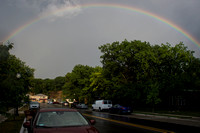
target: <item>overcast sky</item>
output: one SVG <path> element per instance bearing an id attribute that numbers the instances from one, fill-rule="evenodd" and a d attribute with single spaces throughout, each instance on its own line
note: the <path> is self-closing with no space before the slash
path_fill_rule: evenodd
<path id="1" fill-rule="evenodd" d="M 182 42 L 191 50 L 195 51 L 195 56 L 200 57 L 200 51 L 198 47 L 179 32 L 168 25 L 146 15 L 126 9 L 97 6 L 98 7 L 90 6 L 86 9 L 84 5 L 110 4 L 112 5 L 117 4 L 124 7 L 128 6 L 132 8 L 137 8 L 157 15 L 175 24 L 180 27 L 200 42 L 200 0 L 0 0 L 0 41 L 4 41 L 9 36 L 22 26 L 28 24 L 28 26 L 13 36 L 9 41 L 14 43 L 14 49 L 10 52 L 18 57 L 28 65 L 36 70 L 35 73 L 35 78 L 54 78 L 58 76 L 63 76 L 67 73 L 72 71 L 73 67 L 78 64 L 93 66 L 101 66 L 100 59 L 101 52 L 98 48 L 99 46 L 107 43 L 111 43 L 115 41 L 122 41 L 126 39 L 129 41 L 134 40 L 138 40 L 150 42 L 152 44 L 159 44 L 168 42 L 172 44 L 176 44 Z M 67 9 L 60 12 L 55 12 L 63 8 Z M 38 20 L 36 22 L 32 23 L 34 20 Z"/>

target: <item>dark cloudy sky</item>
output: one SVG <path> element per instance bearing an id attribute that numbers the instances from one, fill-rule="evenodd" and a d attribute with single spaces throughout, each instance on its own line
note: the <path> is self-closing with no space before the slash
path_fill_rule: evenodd
<path id="1" fill-rule="evenodd" d="M 0 41 L 4 41 L 7 37 L 26 24 L 30 24 L 11 38 L 9 38 L 9 41 L 14 43 L 14 49 L 10 51 L 31 67 L 36 69 L 35 74 L 35 78 L 54 78 L 58 76 L 64 76 L 67 72 L 71 72 L 74 66 L 78 64 L 93 66 L 101 66 L 100 59 L 101 54 L 98 46 L 116 41 L 131 40 L 136 40 L 147 41 L 152 44 L 159 44 L 168 42 L 174 45 L 180 42 L 182 42 L 191 50 L 195 51 L 195 56 L 200 58 L 200 52 L 199 47 L 189 40 L 179 32 L 172 28 L 168 25 L 146 15 L 132 11 L 118 8 L 98 7 L 94 7 L 84 8 L 83 5 L 100 4 L 116 4 L 121 5 L 124 7 L 128 6 L 133 8 L 137 8 L 157 15 L 169 21 L 182 28 L 199 42 L 200 42 L 200 0 L 0 0 Z M 40 17 L 43 18 L 31 24 L 30 22 Z M 65 10 L 55 13 L 57 11 L 64 8 L 70 10 Z"/>

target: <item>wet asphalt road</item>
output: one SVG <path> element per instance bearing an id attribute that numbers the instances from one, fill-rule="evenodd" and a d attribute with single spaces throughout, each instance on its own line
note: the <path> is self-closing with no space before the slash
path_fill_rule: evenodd
<path id="1" fill-rule="evenodd" d="M 151 133 L 152 131 L 147 130 L 140 128 L 138 128 L 124 124 L 119 123 L 115 122 L 109 121 L 109 119 L 106 120 L 92 117 L 88 116 L 87 117 L 88 119 L 92 119 L 96 121 L 96 124 L 94 126 L 98 129 L 100 133 Z"/>
<path id="2" fill-rule="evenodd" d="M 130 120 L 128 118 L 124 117 L 117 117 L 114 115 L 109 115 L 108 113 L 104 112 L 89 111 L 87 110 L 81 109 L 80 111 L 86 118 L 90 120 L 92 119 L 96 121 L 96 124 L 93 126 L 96 127 L 99 131 L 101 133 L 155 133 L 159 131 L 154 131 L 157 129 L 151 129 L 151 126 L 150 128 L 151 130 L 148 129 L 148 130 L 143 127 L 139 127 L 139 125 L 128 125 L 128 123 L 122 123 L 125 122 L 130 122 Z M 57 107 L 59 108 L 61 107 L 65 108 L 69 108 L 64 106 L 56 104 L 45 104 L 41 103 L 41 108 L 46 108 Z M 117 121 L 112 121 L 115 120 Z"/>
<path id="3" fill-rule="evenodd" d="M 120 133 L 164 133 L 193 133 L 200 132 L 200 128 L 191 126 L 175 124 L 171 123 L 155 121 L 151 120 L 147 120 L 134 118 L 130 115 L 123 115 L 111 114 L 107 112 L 100 112 L 84 110 L 79 110 L 84 114 L 90 119 L 95 119 L 97 123 L 95 125 L 96 128 L 99 129 L 100 132 L 105 133 L 113 132 Z"/>
<path id="4" fill-rule="evenodd" d="M 149 123 L 140 122 L 137 120 L 130 117 L 128 116 L 130 115 L 123 115 L 111 114 L 107 112 L 100 112 L 84 110 L 79 110 L 89 119 L 94 119 L 96 122 L 95 127 L 102 133 L 124 133 L 153 133 L 168 132 L 172 132 L 174 131 L 159 128 L 159 126 L 149 126 Z"/>
<path id="5" fill-rule="evenodd" d="M 90 120 L 92 119 L 96 121 L 96 124 L 93 126 L 96 127 L 99 131 L 101 133 L 162 133 L 160 132 L 164 133 L 180 132 L 180 133 L 185 132 L 193 132 L 199 130 L 192 127 L 182 126 L 183 125 L 178 125 L 167 123 L 158 122 L 152 121 L 147 121 L 136 119 L 129 117 L 129 115 L 122 115 L 110 114 L 107 112 L 100 112 L 82 109 L 79 109 L 79 110 L 86 118 Z M 65 108 L 69 108 L 64 106 L 56 104 L 41 104 L 41 108 L 58 107 L 58 108 L 62 107 Z"/>

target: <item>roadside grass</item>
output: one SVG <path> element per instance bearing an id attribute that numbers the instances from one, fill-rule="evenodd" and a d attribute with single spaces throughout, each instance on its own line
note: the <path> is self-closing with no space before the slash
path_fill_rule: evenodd
<path id="1" fill-rule="evenodd" d="M 27 110 L 28 108 L 28 106 L 24 106 L 20 109 L 19 110 L 19 116 L 15 116 L 15 117 L 12 115 L 7 115 L 8 119 L 5 121 L 1 123 L 0 124 L 0 132 L 3 133 L 19 133 L 20 130 L 25 117 L 24 110 Z"/>
<path id="2" fill-rule="evenodd" d="M 20 130 L 25 117 L 25 115 L 23 114 L 19 114 L 19 116 L 15 117 L 15 120 L 13 116 L 10 117 L 5 121 L 1 123 L 0 124 L 0 132 L 3 133 L 19 133 Z"/>

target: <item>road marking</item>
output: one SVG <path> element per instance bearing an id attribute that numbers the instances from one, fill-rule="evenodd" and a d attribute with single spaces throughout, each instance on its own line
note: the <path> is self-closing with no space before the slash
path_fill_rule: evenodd
<path id="1" fill-rule="evenodd" d="M 113 122 L 122 124 L 131 126 L 144 129 L 158 132 L 165 133 L 175 133 L 175 132 L 167 130 L 165 130 L 157 128 L 147 126 L 136 124 L 126 122 L 110 119 L 96 116 L 83 113 L 83 115 L 96 118 L 104 120 Z"/>

